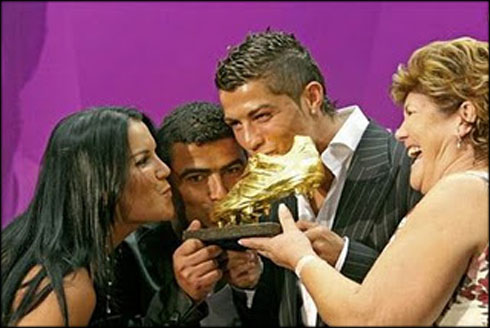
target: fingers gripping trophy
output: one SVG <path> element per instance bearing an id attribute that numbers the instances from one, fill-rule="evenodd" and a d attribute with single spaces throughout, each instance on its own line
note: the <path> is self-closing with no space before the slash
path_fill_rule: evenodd
<path id="1" fill-rule="evenodd" d="M 216 223 L 217 227 L 184 232 L 184 239 L 196 238 L 210 244 L 217 244 L 224 248 L 241 250 L 244 248 L 236 243 L 238 239 L 246 237 L 272 236 L 282 232 L 279 223 L 269 222 L 259 222 L 259 218 L 263 215 L 268 215 L 272 203 L 294 192 L 303 194 L 311 197 L 314 191 L 321 185 L 325 178 L 324 168 L 317 150 L 311 138 L 307 136 L 301 136 L 297 135 L 289 152 L 280 156 L 270 156 L 258 153 L 250 157 L 242 178 L 234 186 L 225 197 L 216 204 L 211 215 L 211 220 Z"/>

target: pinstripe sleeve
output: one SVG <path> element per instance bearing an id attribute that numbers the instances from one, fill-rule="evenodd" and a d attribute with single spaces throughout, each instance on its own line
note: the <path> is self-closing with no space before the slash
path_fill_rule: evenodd
<path id="1" fill-rule="evenodd" d="M 350 240 L 349 248 L 347 254 L 346 260 L 342 268 L 341 273 L 347 277 L 357 282 L 361 283 L 363 279 L 374 263 L 379 254 L 377 251 L 358 242 L 354 240 Z"/>

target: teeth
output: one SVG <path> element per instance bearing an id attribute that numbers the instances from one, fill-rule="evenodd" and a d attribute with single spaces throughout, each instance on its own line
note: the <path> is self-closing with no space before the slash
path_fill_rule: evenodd
<path id="1" fill-rule="evenodd" d="M 419 146 L 412 146 L 408 148 L 407 152 L 409 157 L 412 158 L 416 158 L 421 152 L 421 150 Z"/>

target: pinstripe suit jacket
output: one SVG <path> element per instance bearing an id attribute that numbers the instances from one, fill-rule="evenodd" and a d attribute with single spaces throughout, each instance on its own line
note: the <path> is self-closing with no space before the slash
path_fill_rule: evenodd
<path id="1" fill-rule="evenodd" d="M 347 256 L 341 272 L 348 277 L 360 283 L 395 230 L 399 222 L 422 196 L 409 187 L 410 161 L 403 146 L 394 137 L 383 128 L 370 121 L 353 156 L 339 203 L 332 230 L 341 236 L 348 236 L 350 240 Z M 251 310 L 242 309 L 243 324 L 293 326 L 302 324 L 300 314 L 301 298 L 297 284 L 297 279 L 294 273 L 283 269 L 264 258 L 264 271 L 257 287 Z M 297 201 L 293 195 L 281 201 L 289 207 L 295 217 L 297 217 Z M 277 210 L 279 202 L 273 206 L 268 220 L 278 221 Z"/>

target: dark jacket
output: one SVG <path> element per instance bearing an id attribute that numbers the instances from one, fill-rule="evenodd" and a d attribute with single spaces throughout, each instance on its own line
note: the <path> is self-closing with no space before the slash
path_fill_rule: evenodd
<path id="1" fill-rule="evenodd" d="M 107 316 L 107 301 L 105 296 L 98 299 L 96 309 L 91 321 L 91 325 L 106 326 L 198 326 L 200 321 L 209 313 L 205 302 L 197 304 L 179 287 L 174 277 L 172 258 L 173 253 L 181 244 L 180 239 L 174 231 L 170 222 L 163 222 L 142 227 L 128 237 L 116 250 L 116 279 L 111 289 L 112 293 L 111 298 L 112 302 L 111 313 Z"/>
<path id="2" fill-rule="evenodd" d="M 341 271 L 344 275 L 356 281 L 361 282 L 394 232 L 400 221 L 422 196 L 409 187 L 410 162 L 405 149 L 394 137 L 383 128 L 370 121 L 354 154 L 340 200 L 332 230 L 341 236 L 348 236 L 350 241 L 347 256 Z M 264 258 L 264 270 L 256 290 L 251 310 L 240 305 L 241 317 L 245 324 L 275 326 L 293 326 L 302 324 L 300 309 L 302 302 L 295 273 L 277 266 Z M 297 202 L 295 196 L 290 196 L 274 205 L 267 220 L 278 222 L 277 210 L 280 202 L 285 203 L 297 219 Z"/>

